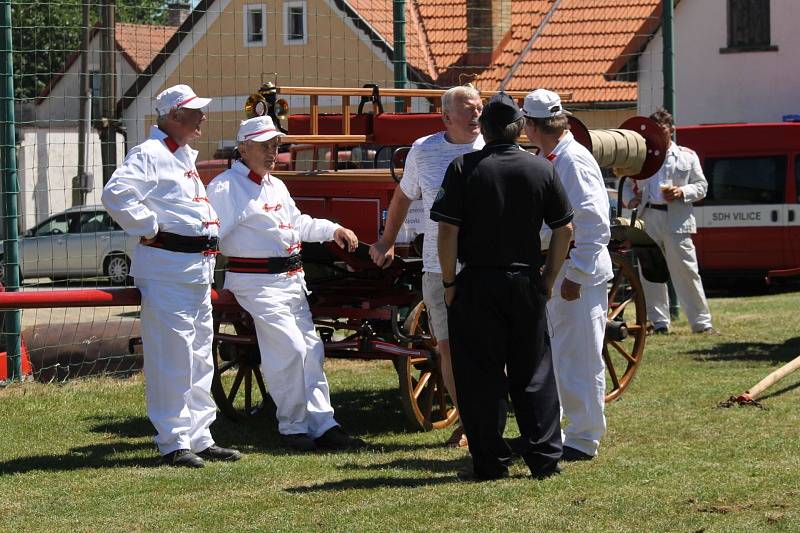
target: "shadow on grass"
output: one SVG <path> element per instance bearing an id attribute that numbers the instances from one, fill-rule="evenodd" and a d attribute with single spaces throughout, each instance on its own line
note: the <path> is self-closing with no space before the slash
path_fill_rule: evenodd
<path id="1" fill-rule="evenodd" d="M 67 454 L 34 455 L 0 463 L 0 473 L 9 474 L 41 470 L 48 471 L 65 471 L 89 468 L 150 467 L 159 466 L 159 459 L 155 445 L 151 442 L 118 442 L 97 444 L 73 448 Z M 378 437 L 408 432 L 410 427 L 401 406 L 397 390 L 352 390 L 334 394 L 332 399 L 335 409 L 337 421 L 352 435 Z M 267 453 L 271 455 L 292 455 L 296 453 L 286 450 L 280 446 L 277 422 L 268 408 L 258 415 L 242 421 L 230 420 L 220 413 L 212 426 L 212 432 L 216 442 L 223 446 L 239 448 L 246 453 Z M 109 434 L 121 439 L 152 438 L 156 431 L 146 416 L 111 417 L 107 416 L 91 416 L 86 418 L 92 425 L 90 431 L 94 433 Z M 372 444 L 368 442 L 367 450 L 381 452 L 410 451 L 428 448 L 439 448 L 441 444 Z M 118 457 L 137 451 L 152 450 L 152 457 L 144 458 Z M 418 468 L 422 468 L 424 462 L 419 462 Z M 415 479 L 414 484 L 422 482 Z"/>
<path id="2" fill-rule="evenodd" d="M 433 459 L 411 458 L 398 459 L 383 463 L 372 463 L 367 465 L 354 463 L 345 464 L 340 468 L 351 470 L 379 470 L 392 469 L 422 471 L 438 473 L 455 472 L 458 468 L 466 465 L 470 463 L 470 455 L 464 455 L 463 457 L 444 459 Z"/>
<path id="3" fill-rule="evenodd" d="M 392 435 L 413 432 L 414 429 L 403 412 L 398 391 L 394 389 L 366 390 L 349 390 L 333 393 L 331 400 L 334 408 L 336 421 L 351 435 L 366 439 L 368 450 L 384 452 L 416 450 L 428 448 L 439 448 L 441 444 L 400 444 L 396 443 L 378 444 L 369 441 Z M 249 452 L 268 452 L 275 455 L 292 454 L 280 446 L 277 422 L 271 409 L 266 408 L 253 417 L 238 421 L 230 420 L 220 413 L 212 428 L 214 439 L 223 445 L 237 447 Z"/>
<path id="4" fill-rule="evenodd" d="M 348 490 L 361 489 L 396 488 L 414 488 L 422 486 L 426 486 L 447 484 L 459 482 L 454 475 L 446 477 L 406 478 L 390 477 L 385 477 L 358 479 L 350 479 L 328 482 L 308 486 L 292 487 L 284 490 L 289 493 L 335 492 Z"/>
<path id="5" fill-rule="evenodd" d="M 39 455 L 16 458 L 9 461 L 0 462 L 0 475 L 18 474 L 34 471 L 69 471 L 90 468 L 112 468 L 151 467 L 159 465 L 159 460 L 157 456 L 148 458 L 134 457 L 117 457 L 121 454 L 139 453 L 143 450 L 153 446 L 145 443 L 115 442 L 109 443 L 97 444 L 73 448 L 66 454 L 57 454 Z"/>
<path id="6" fill-rule="evenodd" d="M 350 390 L 332 393 L 331 398 L 337 421 L 349 432 L 355 434 L 377 434 L 402 432 L 415 429 L 407 418 L 403 410 L 399 389 L 382 389 L 380 390 Z"/>
<path id="7" fill-rule="evenodd" d="M 147 437 L 155 435 L 155 430 L 149 419 L 142 416 L 132 417 L 116 418 L 105 416 L 93 416 L 84 418 L 96 424 L 89 430 L 95 433 L 110 433 L 123 438 L 134 438 Z"/>
<path id="8" fill-rule="evenodd" d="M 698 361 L 761 361 L 775 363 L 784 363 L 800 356 L 800 337 L 794 337 L 782 343 L 748 342 L 729 342 L 716 344 L 712 347 L 689 351 L 688 353 L 695 356 L 694 359 Z"/>
<path id="9" fill-rule="evenodd" d="M 758 398 L 759 401 L 764 401 L 784 394 L 792 391 L 800 387 L 800 382 L 798 382 L 778 390 L 774 391 L 769 394 L 764 395 Z"/>

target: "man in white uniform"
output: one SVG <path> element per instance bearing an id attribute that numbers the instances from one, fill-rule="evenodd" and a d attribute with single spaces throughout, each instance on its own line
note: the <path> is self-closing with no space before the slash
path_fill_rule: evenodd
<path id="1" fill-rule="evenodd" d="M 694 333 L 714 334 L 710 312 L 699 273 L 695 249 L 691 235 L 697 232 L 692 203 L 704 199 L 708 186 L 697 154 L 689 148 L 681 147 L 671 140 L 674 133 L 673 117 L 662 107 L 649 117 L 660 125 L 669 139 L 669 146 L 663 165 L 656 174 L 645 180 L 634 182 L 627 180 L 623 192 L 623 199 L 630 208 L 640 207 L 640 214 L 645 223 L 645 230 L 662 250 L 676 293 Z M 669 333 L 670 319 L 667 285 L 663 283 L 652 283 L 640 275 L 648 308 L 648 318 L 657 334 Z"/>
<path id="2" fill-rule="evenodd" d="M 283 446 L 300 451 L 310 451 L 317 448 L 348 449 L 363 447 L 365 442 L 347 435 L 336 422 L 330 401 L 328 383 L 323 370 L 324 347 L 315 330 L 308 302 L 300 252 L 303 241 L 321 242 L 335 240 L 339 246 L 353 252 L 359 243 L 353 232 L 327 220 L 313 218 L 300 212 L 282 181 L 271 175 L 282 134 L 275 127 L 271 119 L 265 116 L 242 121 L 237 136 L 238 148 L 242 158 L 208 184 L 208 196 L 220 219 L 220 251 L 228 257 L 225 288 L 231 290 L 239 303 L 253 317 L 261 356 L 261 369 L 277 408 L 278 428 Z"/>
<path id="3" fill-rule="evenodd" d="M 176 85 L 163 91 L 156 97 L 157 125 L 152 127 L 149 139 L 131 150 L 103 190 L 102 203 L 125 231 L 141 238 L 132 258 L 131 274 L 141 292 L 141 327 L 144 356 L 145 387 L 148 415 L 158 433 L 155 440 L 165 463 L 177 466 L 202 467 L 205 459 L 234 461 L 240 458 L 239 451 L 217 447 L 208 429 L 216 416 L 216 406 L 210 394 L 213 373 L 212 346 L 213 327 L 210 288 L 214 268 L 219 223 L 195 167 L 197 152 L 187 144 L 200 137 L 205 114 L 201 111 L 212 100 L 198 97 L 187 85 Z"/>
<path id="4" fill-rule="evenodd" d="M 481 149 L 485 145 L 480 132 L 479 119 L 483 107 L 479 93 L 474 88 L 467 86 L 457 86 L 446 91 L 442 97 L 442 118 L 447 130 L 415 140 L 407 156 L 402 179 L 392 197 L 383 235 L 370 249 L 370 255 L 376 264 L 385 268 L 393 261 L 396 238 L 413 201 L 421 198 L 423 202 L 425 226 L 423 250 L 423 296 L 441 359 L 441 369 L 446 389 L 456 404 L 457 399 L 452 370 L 444 291 L 437 249 L 438 224 L 430 219 L 430 211 L 443 180 L 446 169 L 452 160 L 463 154 Z M 460 425 L 448 441 L 448 445 L 468 446 Z"/>
<path id="5" fill-rule="evenodd" d="M 537 89 L 526 96 L 523 106 L 526 134 L 533 145 L 538 147 L 542 155 L 552 162 L 574 209 L 573 228 L 574 243 L 556 281 L 557 289 L 547 305 L 552 331 L 553 360 L 561 404 L 568 423 L 563 435 L 564 444 L 562 461 L 589 460 L 596 456 L 600 439 L 605 432 L 606 423 L 604 415 L 605 371 L 602 353 L 607 313 L 607 282 L 612 276 L 612 264 L 607 248 L 610 239 L 609 202 L 600 168 L 591 153 L 577 141 L 569 130 L 567 116 L 556 93 L 543 89 Z"/>

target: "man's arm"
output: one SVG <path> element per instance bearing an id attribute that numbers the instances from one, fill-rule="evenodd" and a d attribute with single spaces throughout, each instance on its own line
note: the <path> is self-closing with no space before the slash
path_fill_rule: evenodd
<path id="1" fill-rule="evenodd" d="M 574 216 L 572 220 L 574 246 L 570 253 L 565 277 L 575 284 L 585 284 L 597 272 L 598 260 L 605 252 L 610 236 L 608 213 L 605 208 L 607 195 L 606 189 L 602 185 L 603 181 L 598 168 L 590 169 L 575 167 L 573 174 L 564 186 L 574 211 Z M 579 289 L 573 286 L 568 300 L 579 298 Z"/>
<path id="2" fill-rule="evenodd" d="M 104 188 L 101 195 L 101 201 L 111 216 L 127 233 L 142 238 L 145 243 L 151 242 L 158 231 L 157 215 L 145 205 L 144 200 L 152 191 L 158 182 L 150 176 L 148 159 L 138 146 L 128 154 L 121 166 L 112 174 L 111 178 Z"/>
<path id="3" fill-rule="evenodd" d="M 457 250 L 458 242 L 459 226 L 440 221 L 438 224 L 438 241 L 437 245 L 443 282 L 448 284 L 455 282 L 456 272 Z M 455 286 L 445 288 L 445 303 L 450 306 L 455 295 Z M 566 255 L 566 249 L 564 249 L 564 255 Z M 569 243 L 567 240 L 567 247 Z"/>
<path id="4" fill-rule="evenodd" d="M 542 273 L 542 283 L 549 300 L 552 295 L 552 291 L 555 281 L 567 255 L 572 237 L 572 223 L 567 224 L 553 229 L 546 261 Z"/>
<path id="5" fill-rule="evenodd" d="M 684 156 L 691 160 L 691 166 L 687 181 L 687 185 L 681 186 L 683 202 L 693 203 L 704 199 L 707 193 L 708 184 L 703 172 L 699 159 L 695 152 L 685 152 Z"/>
<path id="6" fill-rule="evenodd" d="M 394 244 L 400 229 L 405 220 L 410 207 L 413 202 L 402 190 L 399 185 L 395 189 L 388 211 L 383 234 L 378 241 L 370 247 L 370 256 L 377 266 L 385 268 L 389 266 L 392 262 L 394 257 Z"/>

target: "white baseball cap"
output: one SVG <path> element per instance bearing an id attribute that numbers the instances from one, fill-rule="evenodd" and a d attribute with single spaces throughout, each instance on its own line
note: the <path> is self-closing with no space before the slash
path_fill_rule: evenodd
<path id="1" fill-rule="evenodd" d="M 522 112 L 526 117 L 535 118 L 545 118 L 554 117 L 563 114 L 571 114 L 562 107 L 559 95 L 555 92 L 544 89 L 536 89 L 528 94 L 524 99 Z"/>
<path id="2" fill-rule="evenodd" d="M 253 141 L 260 142 L 267 141 L 277 136 L 282 136 L 285 134 L 276 128 L 271 118 L 265 115 L 245 120 L 241 122 L 237 135 L 237 141 L 241 142 L 248 141 Z"/>
<path id="3" fill-rule="evenodd" d="M 184 84 L 180 84 L 168 88 L 158 94 L 155 100 L 155 108 L 159 115 L 165 115 L 172 109 L 188 108 L 189 109 L 201 109 L 207 106 L 213 100 L 210 98 L 202 98 L 197 96 L 190 86 Z"/>

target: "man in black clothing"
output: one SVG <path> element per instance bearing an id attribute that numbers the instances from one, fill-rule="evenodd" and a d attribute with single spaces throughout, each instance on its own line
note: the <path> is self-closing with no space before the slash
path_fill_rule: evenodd
<path id="1" fill-rule="evenodd" d="M 568 249 L 571 233 L 572 209 L 551 163 L 520 149 L 515 142 L 523 127 L 523 116 L 514 101 L 503 92 L 490 99 L 479 121 L 487 144 L 483 149 L 454 159 L 446 172 L 442 188 L 431 210 L 431 218 L 439 223 L 438 247 L 447 304 L 454 372 L 462 420 L 468 439 L 474 467 L 466 476 L 477 481 L 507 477 L 511 451 L 497 428 L 506 393 L 510 395 L 526 449 L 522 455 L 535 478 L 556 474 L 561 453 L 560 410 L 546 325 L 545 306 Z M 540 251 L 539 231 L 544 221 L 554 231 L 545 265 Z M 456 258 L 465 266 L 456 278 Z"/>

